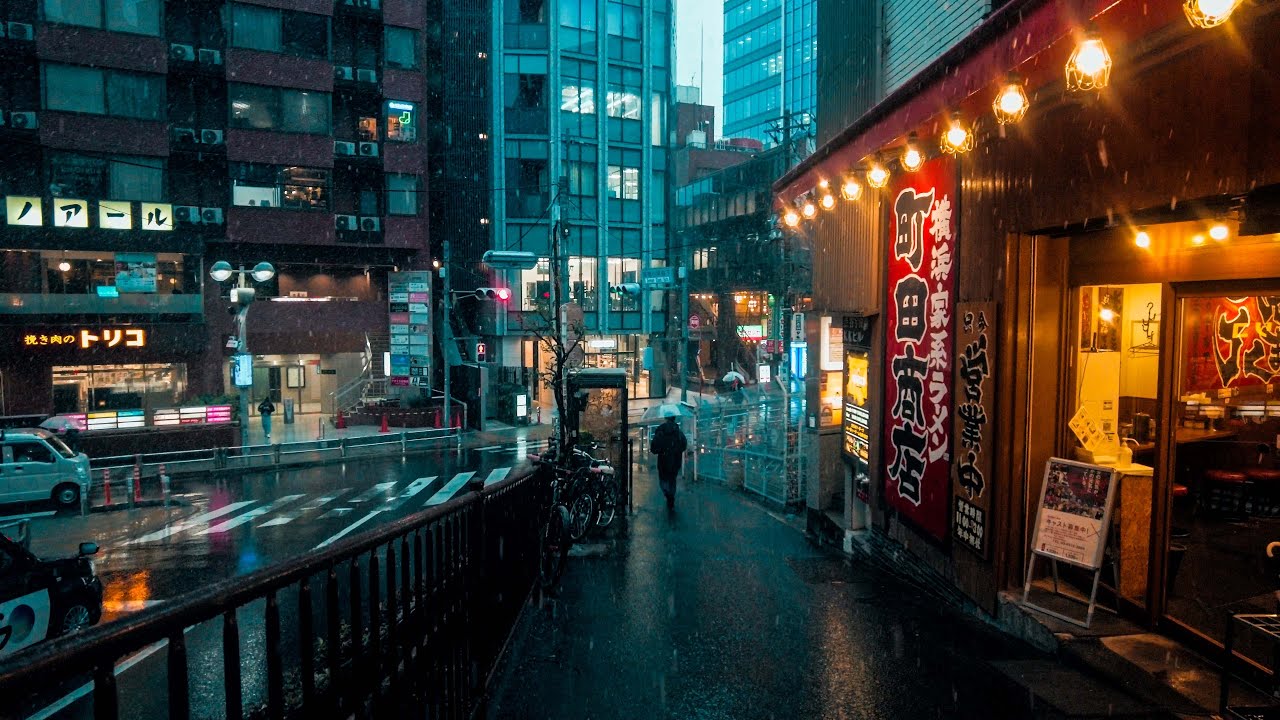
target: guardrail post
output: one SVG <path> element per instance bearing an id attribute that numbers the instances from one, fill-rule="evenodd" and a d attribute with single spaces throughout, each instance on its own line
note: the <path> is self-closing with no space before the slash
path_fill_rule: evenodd
<path id="1" fill-rule="evenodd" d="M 90 502 L 89 498 L 91 487 L 91 475 L 82 485 L 80 496 L 81 502 L 81 514 L 83 518 L 89 514 Z"/>
<path id="2" fill-rule="evenodd" d="M 104 498 L 104 505 L 109 508 L 112 504 L 110 469 L 104 467 L 103 472 Z"/>
<path id="3" fill-rule="evenodd" d="M 281 459 L 282 447 L 280 443 L 277 443 L 272 446 L 273 458 L 273 465 L 280 465 Z"/>
<path id="4" fill-rule="evenodd" d="M 407 455 L 407 431 L 402 430 L 400 434 L 400 446 L 402 458 Z"/>
<path id="5" fill-rule="evenodd" d="M 127 478 L 127 504 L 131 509 L 135 507 L 136 503 L 136 496 L 137 478 L 136 473 L 129 474 Z"/>
<path id="6" fill-rule="evenodd" d="M 162 501 L 165 508 L 169 507 L 171 488 L 170 479 L 165 467 L 162 463 L 159 470 L 162 495 Z"/>
<path id="7" fill-rule="evenodd" d="M 347 439 L 344 435 L 339 441 L 340 457 L 345 458 L 347 457 Z"/>

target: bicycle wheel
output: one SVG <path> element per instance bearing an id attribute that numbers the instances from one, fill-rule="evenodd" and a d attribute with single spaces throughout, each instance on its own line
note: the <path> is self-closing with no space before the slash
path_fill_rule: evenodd
<path id="1" fill-rule="evenodd" d="M 548 521 L 540 537 L 540 559 L 539 576 L 543 589 L 552 588 L 557 584 L 563 570 L 564 561 L 567 556 L 569 542 L 565 532 L 567 512 L 563 506 L 558 505 L 553 507 Z"/>
<path id="2" fill-rule="evenodd" d="M 569 537 L 575 542 L 581 540 L 592 526 L 595 515 L 595 499 L 590 492 L 584 491 L 575 498 L 570 507 Z"/>
<path id="3" fill-rule="evenodd" d="M 617 507 L 619 503 L 619 488 L 616 476 L 608 476 L 601 479 L 598 489 L 598 513 L 596 517 L 596 525 L 602 528 L 607 527 L 617 515 Z"/>

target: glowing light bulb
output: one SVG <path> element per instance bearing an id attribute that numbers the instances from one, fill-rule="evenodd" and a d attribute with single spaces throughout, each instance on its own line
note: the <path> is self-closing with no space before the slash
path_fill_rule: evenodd
<path id="1" fill-rule="evenodd" d="M 1076 65 L 1079 70 L 1089 75 L 1096 75 L 1104 69 L 1108 61 L 1108 54 L 1100 39 L 1088 39 L 1083 42 L 1076 56 Z"/>
<path id="2" fill-rule="evenodd" d="M 1070 90 L 1091 90 L 1104 88 L 1108 85 L 1112 62 L 1111 56 L 1097 31 L 1090 30 L 1073 51 L 1066 65 L 1066 83 Z"/>
<path id="3" fill-rule="evenodd" d="M 868 183 L 875 188 L 882 188 L 886 185 L 889 178 L 889 172 L 883 165 L 876 161 L 872 165 L 867 174 Z"/>
<path id="4" fill-rule="evenodd" d="M 1020 121 L 1025 114 L 1029 105 L 1029 101 L 1023 87 L 1023 80 L 1019 74 L 1010 72 L 1007 77 L 1005 83 L 1000 89 L 993 104 L 993 111 L 999 124 L 1008 124 Z"/>
<path id="5" fill-rule="evenodd" d="M 1099 311 L 1099 318 L 1103 321 L 1109 323 L 1113 321 L 1115 317 L 1114 311 L 1109 308 L 1104 308 Z"/>
<path id="6" fill-rule="evenodd" d="M 817 209 L 812 201 L 806 200 L 801 210 L 803 216 L 807 219 L 813 218 L 816 214 Z"/>
<path id="7" fill-rule="evenodd" d="M 59 263 L 58 268 L 61 272 L 68 272 L 71 268 L 70 263 L 64 260 Z"/>
<path id="8" fill-rule="evenodd" d="M 783 220 L 786 226 L 794 229 L 798 224 L 800 220 L 799 214 L 794 210 L 788 209 L 784 215 Z"/>
<path id="9" fill-rule="evenodd" d="M 1212 239 L 1220 242 L 1226 240 L 1229 236 L 1229 230 L 1225 224 L 1217 223 L 1212 226 L 1209 231 L 1209 234 Z"/>
<path id="10" fill-rule="evenodd" d="M 1185 13 L 1189 21 L 1193 26 L 1203 28 L 1211 28 L 1225 23 L 1243 0 L 1185 0 L 1183 7 Z"/>
<path id="11" fill-rule="evenodd" d="M 1198 246 L 1205 244 L 1205 236 L 1202 234 L 1195 234 L 1191 239 L 1192 244 Z"/>
<path id="12" fill-rule="evenodd" d="M 902 158 L 902 163 L 904 168 L 909 171 L 917 171 L 924 162 L 924 156 L 919 150 L 916 132 L 912 132 L 909 136 Z"/>
<path id="13" fill-rule="evenodd" d="M 1008 86 L 1002 93 L 999 100 L 1001 110 L 1007 114 L 1012 115 L 1017 113 L 1024 109 L 1026 102 L 1025 94 L 1019 86 Z"/>
<path id="14" fill-rule="evenodd" d="M 836 204 L 835 197 L 828 192 L 821 197 L 820 204 L 824 210 L 830 210 L 834 208 Z"/>
<path id="15" fill-rule="evenodd" d="M 1135 235 L 1134 239 L 1135 245 L 1139 248 L 1146 249 L 1150 247 L 1151 239 L 1148 233 L 1144 230 L 1139 230 Z"/>
<path id="16" fill-rule="evenodd" d="M 842 185 L 841 191 L 844 199 L 852 201 L 858 199 L 862 192 L 862 185 L 853 178 L 847 178 Z"/>

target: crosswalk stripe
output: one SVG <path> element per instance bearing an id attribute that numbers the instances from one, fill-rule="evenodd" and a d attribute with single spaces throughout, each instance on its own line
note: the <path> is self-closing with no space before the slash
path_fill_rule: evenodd
<path id="1" fill-rule="evenodd" d="M 241 514 L 216 525 L 210 526 L 198 534 L 204 535 L 225 532 L 275 510 L 301 498 L 305 497 L 305 494 L 295 494 L 281 497 L 270 504 L 249 510 Z"/>
<path id="2" fill-rule="evenodd" d="M 405 488 L 401 495 L 391 501 L 384 509 L 390 512 L 398 509 L 415 496 L 423 491 L 433 483 L 439 476 L 431 476 L 416 479 L 415 481 Z"/>
<path id="3" fill-rule="evenodd" d="M 301 510 L 305 511 L 318 508 L 340 497 L 350 491 L 352 488 L 343 488 L 343 489 L 330 493 L 315 500 L 302 507 Z"/>
<path id="4" fill-rule="evenodd" d="M 485 486 L 489 486 L 498 482 L 505 478 L 512 469 L 509 467 L 500 467 L 491 471 L 485 481 Z"/>
<path id="5" fill-rule="evenodd" d="M 423 506 L 432 506 L 442 504 L 450 499 L 475 475 L 474 470 L 456 474 L 441 490 L 430 497 Z"/>
<path id="6" fill-rule="evenodd" d="M 293 515 L 286 515 L 280 517 L 274 518 L 263 523 L 258 526 L 260 528 L 272 527 L 286 524 L 297 518 Z"/>
<path id="7" fill-rule="evenodd" d="M 384 511 L 383 509 L 375 509 L 359 520 L 353 523 L 334 535 L 318 544 L 316 548 L 324 547 L 342 538 Z"/>
<path id="8" fill-rule="evenodd" d="M 396 485 L 396 481 L 390 481 L 388 482 L 378 483 L 365 492 L 350 501 L 352 503 L 361 503 L 370 501 L 380 494 L 384 494 Z"/>
<path id="9" fill-rule="evenodd" d="M 201 525 L 218 518 L 235 512 L 240 509 L 258 502 L 257 500 L 249 500 L 229 504 L 222 507 L 135 539 L 124 544 L 138 544 L 163 539 Z"/>

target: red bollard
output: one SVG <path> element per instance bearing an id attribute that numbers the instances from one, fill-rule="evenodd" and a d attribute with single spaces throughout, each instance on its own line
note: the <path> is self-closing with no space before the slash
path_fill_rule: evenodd
<path id="1" fill-rule="evenodd" d="M 388 414 L 384 413 L 381 420 L 380 433 L 389 433 L 388 418 Z"/>
<path id="2" fill-rule="evenodd" d="M 112 500 L 110 482 L 110 470 L 104 468 L 103 473 L 104 495 L 104 503 L 106 507 L 112 505 Z"/>
<path id="3" fill-rule="evenodd" d="M 134 467 L 134 487 L 133 498 L 135 503 L 139 503 L 142 499 L 141 480 L 141 471 L 140 466 L 136 465 Z"/>

